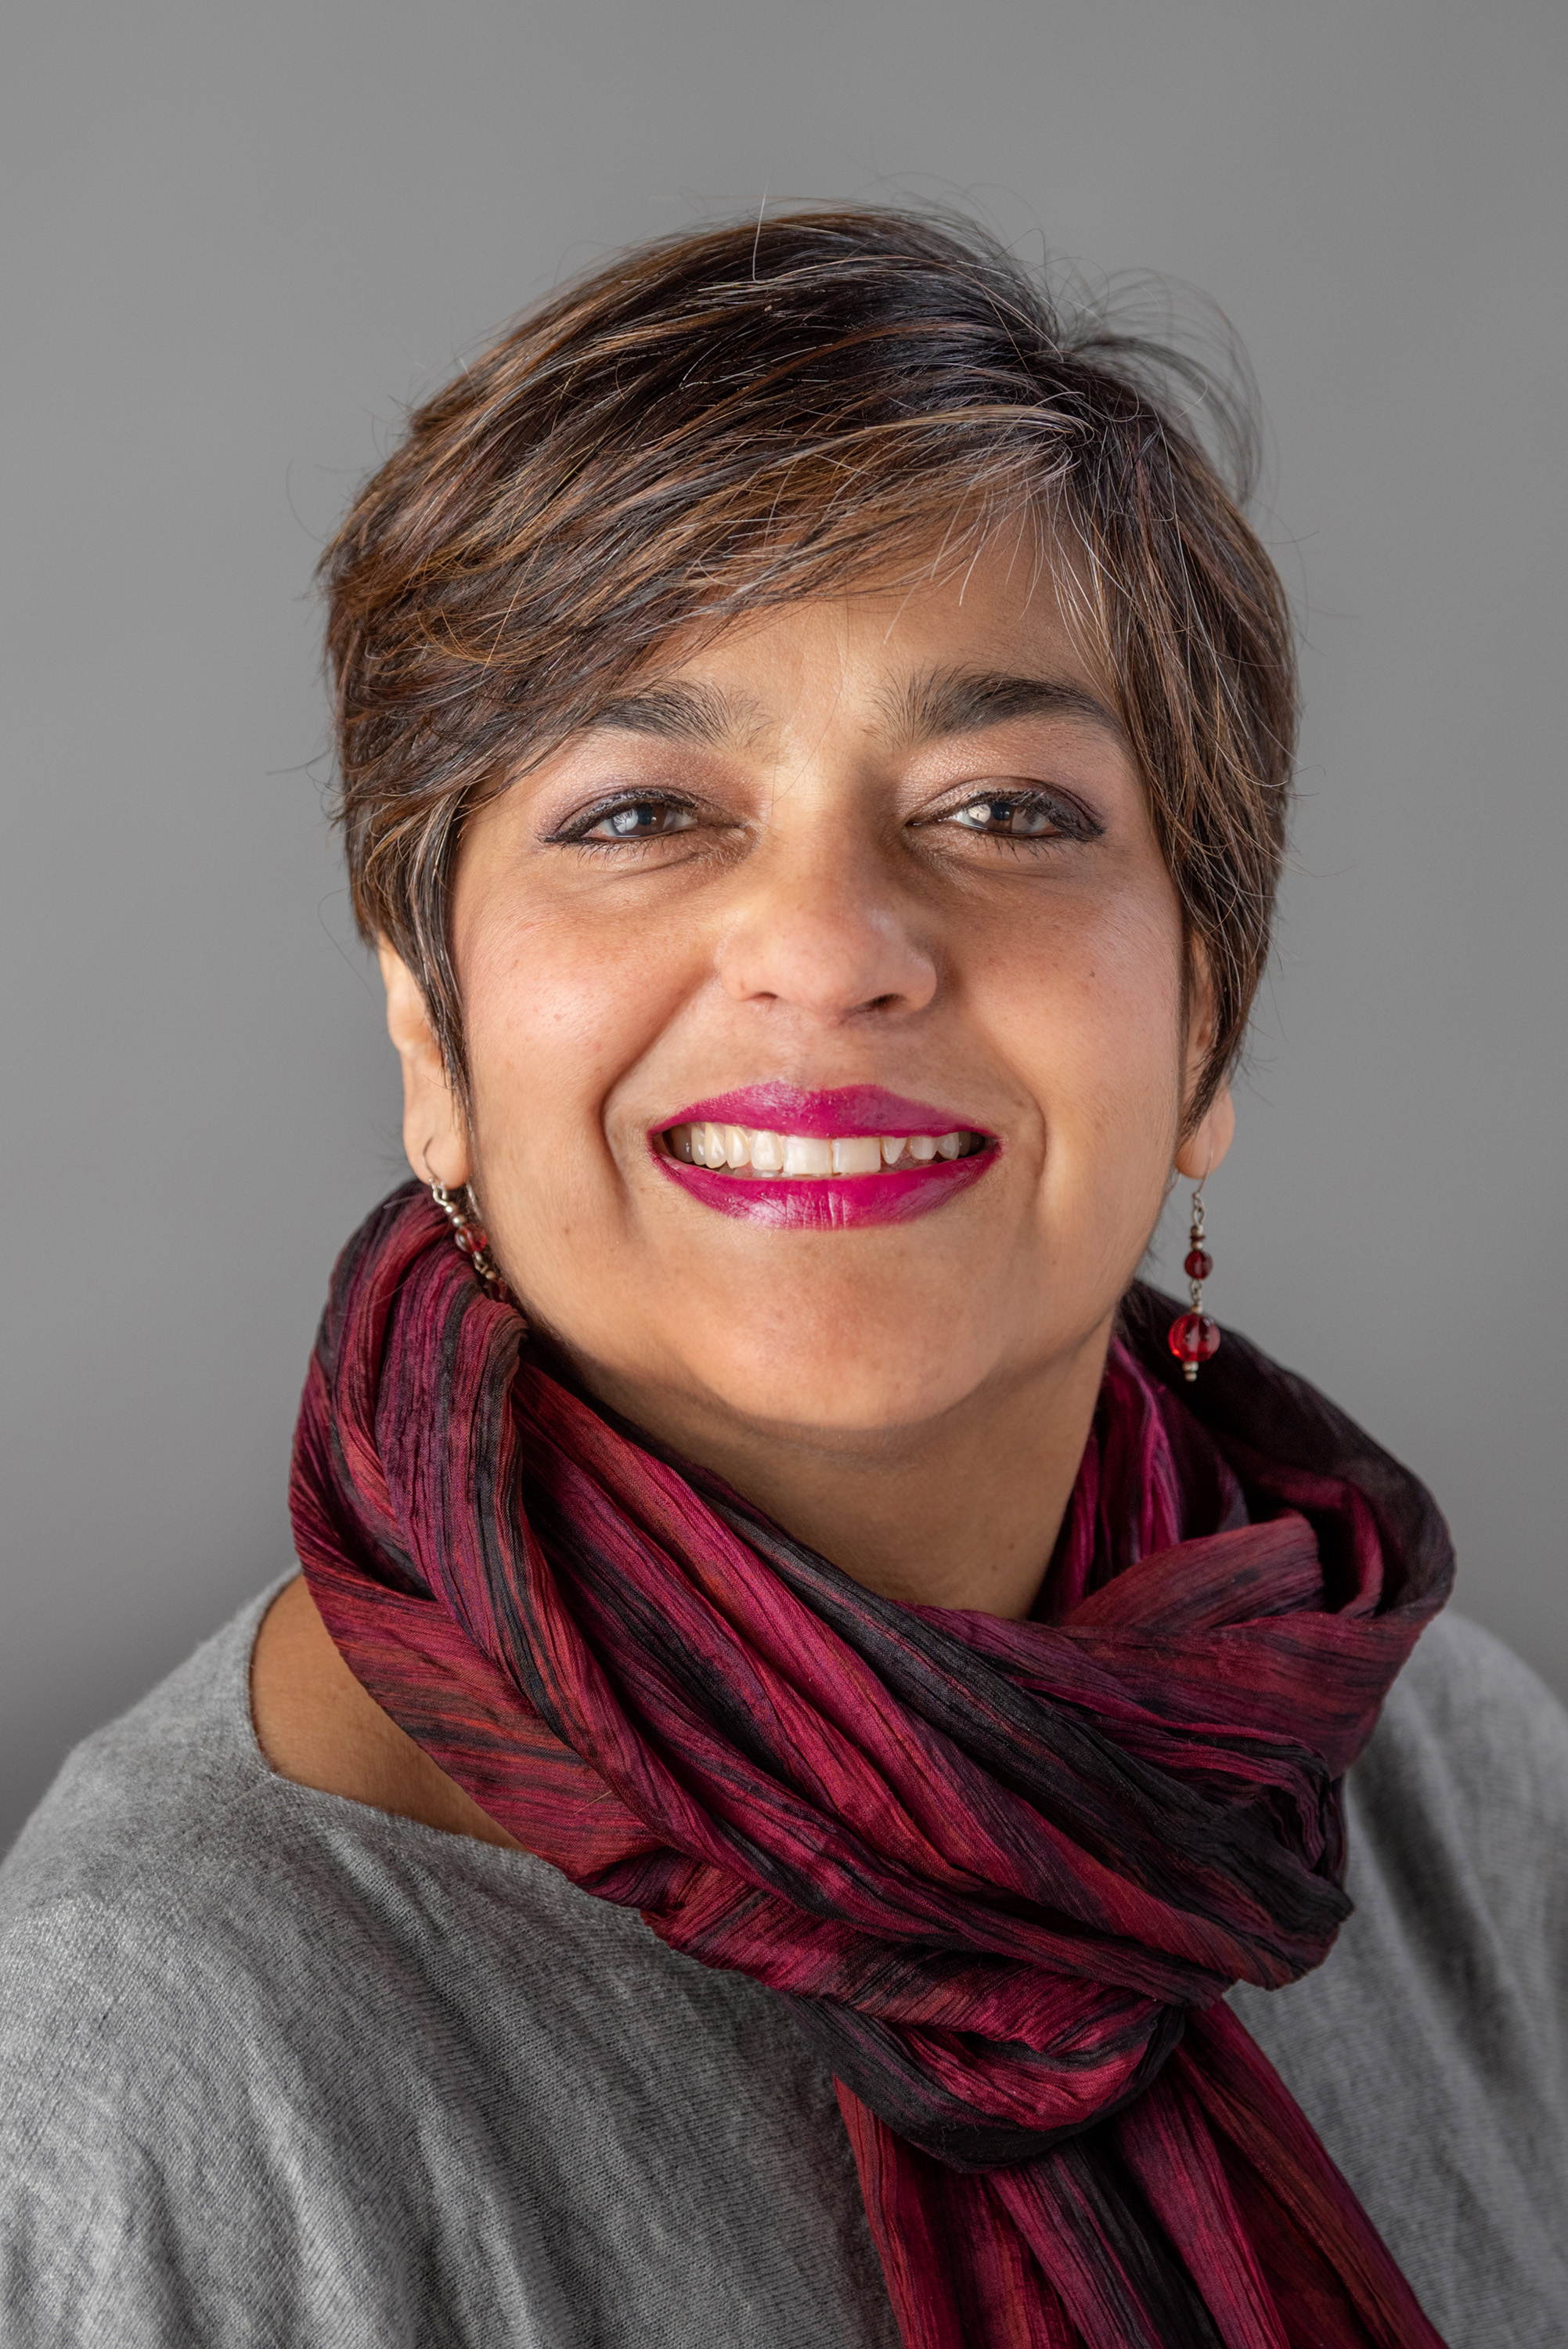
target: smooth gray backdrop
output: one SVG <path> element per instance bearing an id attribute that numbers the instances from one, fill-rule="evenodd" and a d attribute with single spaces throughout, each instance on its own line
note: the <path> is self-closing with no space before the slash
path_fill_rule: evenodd
<path id="1" fill-rule="evenodd" d="M 324 723 L 311 565 L 351 485 L 388 445 L 402 402 L 444 378 L 484 330 L 618 244 L 686 223 L 821 197 L 965 202 L 1032 252 L 1042 241 L 1099 274 L 1149 267 L 1206 288 L 1243 333 L 1263 386 L 1278 461 L 1265 527 L 1303 615 L 1307 716 L 1295 854 L 1233 1157 L 1209 1187 L 1213 1308 L 1325 1385 L 1434 1485 L 1459 1537 L 1462 1604 L 1568 1688 L 1564 1015 L 1564 253 L 1568 10 L 1555 0 L 659 0 L 556 5 L 276 0 L 256 7 L 33 0 L 11 16 L 0 140 L 5 241 L 4 1547 L 0 1583 L 0 1831 L 20 1820 L 72 1740 L 140 1691 L 289 1557 L 284 1488 L 292 1414 L 331 1258 L 358 1216 L 400 1174 L 395 1070 L 322 816 Z"/>

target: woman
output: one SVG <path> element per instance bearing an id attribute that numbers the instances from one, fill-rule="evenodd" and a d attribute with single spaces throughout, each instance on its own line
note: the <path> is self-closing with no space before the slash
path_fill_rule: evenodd
<path id="1" fill-rule="evenodd" d="M 1049 2344 L 1546 2343 L 1568 2323 L 1563 1942 L 1568 1721 L 1521 1665 L 1442 1609 L 1452 1561 L 1429 1496 L 1326 1402 L 1207 1317 L 1203 1186 L 1232 1141 L 1230 1076 L 1267 945 L 1295 727 L 1290 629 L 1276 577 L 1192 419 L 1243 461 L 1245 419 L 1155 352 L 1055 315 L 1038 286 L 973 233 L 873 212 L 810 216 L 654 246 L 552 301 L 419 411 L 326 556 L 345 831 L 358 918 L 381 955 L 413 1176 L 352 1239 L 336 1270 L 298 1423 L 293 1508 L 303 1569 L 72 1762 L 7 1864 L 7 2337 L 28 2342 Z M 1194 1191 L 1185 1302 L 1135 1278 L 1174 1181 Z"/>

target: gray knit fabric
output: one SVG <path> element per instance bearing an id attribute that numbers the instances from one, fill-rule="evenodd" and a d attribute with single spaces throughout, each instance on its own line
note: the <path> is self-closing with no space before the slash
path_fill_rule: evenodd
<path id="1" fill-rule="evenodd" d="M 768 1992 L 667 1951 L 636 1918 L 590 1899 L 544 1865 L 286 1784 L 269 1773 L 251 1733 L 246 1675 L 260 1600 L 129 1715 L 77 1749 L 0 1873 L 0 2298 L 6 2349 L 190 2344 L 191 2349 L 895 2349 L 895 2333 L 831 2088 Z M 1524 1667 L 1476 1628 L 1450 1617 L 1428 1631 L 1350 1785 L 1354 1918 L 1324 1969 L 1281 1994 L 1238 1993 L 1235 2003 L 1321 2132 L 1453 2349 L 1544 2349 L 1568 2342 L 1568 1718 Z"/>

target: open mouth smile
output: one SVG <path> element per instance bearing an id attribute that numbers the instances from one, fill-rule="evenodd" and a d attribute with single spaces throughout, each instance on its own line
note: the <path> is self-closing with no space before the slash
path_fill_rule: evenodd
<path id="1" fill-rule="evenodd" d="M 1000 1154 L 995 1137 L 944 1112 L 867 1086 L 809 1094 L 785 1085 L 766 1085 L 696 1105 L 650 1134 L 653 1154 L 662 1172 L 709 1207 L 777 1228 L 825 1229 L 907 1220 L 939 1206 L 990 1170 Z"/>

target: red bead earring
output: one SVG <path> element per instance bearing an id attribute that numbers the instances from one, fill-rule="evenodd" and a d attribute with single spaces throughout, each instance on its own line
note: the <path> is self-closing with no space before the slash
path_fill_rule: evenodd
<path id="1" fill-rule="evenodd" d="M 1202 1312 L 1202 1286 L 1212 1272 L 1212 1260 L 1205 1245 L 1202 1186 L 1201 1181 L 1192 1195 L 1189 1249 L 1183 1268 L 1189 1281 L 1190 1310 L 1179 1317 L 1170 1327 L 1168 1341 L 1172 1354 L 1181 1361 L 1184 1379 L 1190 1383 L 1196 1379 L 1200 1365 L 1215 1355 L 1222 1339 L 1218 1326 Z"/>
<path id="2" fill-rule="evenodd" d="M 485 1291 L 498 1302 L 510 1302 L 506 1287 L 491 1252 L 488 1235 L 480 1221 L 472 1187 L 465 1185 L 456 1195 L 444 1185 L 431 1180 L 428 1185 L 432 1200 L 449 1220 L 456 1247 L 469 1261 Z"/>

